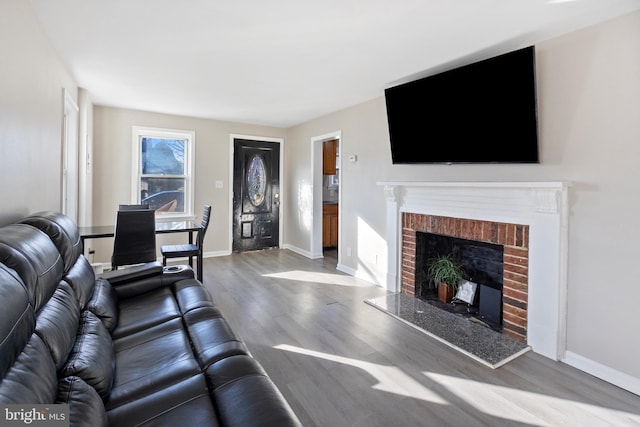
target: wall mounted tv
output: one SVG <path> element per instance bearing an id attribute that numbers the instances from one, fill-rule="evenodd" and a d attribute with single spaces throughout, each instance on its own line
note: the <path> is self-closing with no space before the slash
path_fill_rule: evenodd
<path id="1" fill-rule="evenodd" d="M 426 163 L 539 163 L 535 75 L 535 47 L 525 48 L 386 89 L 385 95 L 393 164 Z"/>

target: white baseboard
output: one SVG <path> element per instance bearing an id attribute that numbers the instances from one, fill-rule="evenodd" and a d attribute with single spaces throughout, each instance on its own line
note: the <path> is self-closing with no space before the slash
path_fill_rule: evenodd
<path id="1" fill-rule="evenodd" d="M 222 251 L 213 251 L 203 252 L 203 258 L 209 258 L 214 257 L 227 256 L 231 254 L 233 252 L 230 250 L 226 250 Z"/>
<path id="2" fill-rule="evenodd" d="M 339 263 L 336 267 L 337 270 L 366 281 L 375 285 L 382 286 L 377 280 L 366 272 L 354 269 L 343 264 Z M 289 244 L 284 244 L 286 245 L 282 245 L 282 249 L 287 249 L 297 253 L 308 258 L 312 259 L 316 259 L 323 258 L 322 253 L 318 254 L 314 254 L 310 252 Z"/>
<path id="3" fill-rule="evenodd" d="M 292 251 L 306 257 L 310 259 L 318 259 L 323 258 L 323 253 L 317 254 L 310 252 L 302 249 L 293 245 L 287 244 L 285 244 L 280 247 L 283 249 L 291 250 Z"/>
<path id="4" fill-rule="evenodd" d="M 336 269 L 350 275 L 362 280 L 366 281 L 374 285 L 382 286 L 376 279 L 369 274 L 365 272 L 360 270 L 354 269 L 343 264 L 337 264 Z"/>
<path id="5" fill-rule="evenodd" d="M 571 351 L 566 351 L 565 358 L 561 360 L 565 363 L 619 387 L 640 396 L 640 379 L 614 369 L 608 366 L 601 364 Z"/>

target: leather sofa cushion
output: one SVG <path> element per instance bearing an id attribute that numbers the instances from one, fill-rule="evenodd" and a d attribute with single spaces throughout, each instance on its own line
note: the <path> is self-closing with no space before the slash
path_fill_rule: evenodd
<path id="1" fill-rule="evenodd" d="M 117 368 L 115 372 L 114 386 L 111 392 L 110 399 L 106 404 L 107 410 L 111 409 L 172 385 L 201 372 L 195 358 L 181 319 L 177 318 L 127 336 L 114 340 L 114 348 Z"/>
<path id="2" fill-rule="evenodd" d="M 44 211 L 29 215 L 18 223 L 28 224 L 37 228 L 47 234 L 56 247 L 58 251 L 62 256 L 64 265 L 64 271 L 67 272 L 82 253 L 82 248 L 81 241 L 78 229 L 72 219 L 60 213 L 52 211 Z"/>
<path id="3" fill-rule="evenodd" d="M 40 336 L 47 346 L 52 356 L 57 369 L 60 369 L 64 365 L 75 342 L 80 314 L 75 294 L 67 282 L 61 282 L 51 298 L 42 308 L 37 314 L 36 323 L 36 333 Z"/>
<path id="4" fill-rule="evenodd" d="M 64 277 L 64 280 L 70 284 L 74 290 L 78 301 L 78 305 L 81 311 L 85 309 L 88 302 L 91 298 L 94 290 L 95 276 L 93 269 L 88 261 L 84 256 L 80 256 Z"/>
<path id="5" fill-rule="evenodd" d="M 0 259 L 8 267 L 16 271 L 24 284 L 30 297 L 30 301 L 37 312 L 53 293 L 62 276 L 63 270 L 62 259 L 56 248 L 48 236 L 39 230 L 27 224 L 12 224 L 0 228 Z"/>
<path id="6" fill-rule="evenodd" d="M 200 282 L 194 279 L 188 279 L 176 282 L 173 286 L 175 297 L 178 303 L 181 313 L 185 313 L 196 308 L 207 307 L 215 307 L 208 291 L 204 288 Z"/>
<path id="7" fill-rule="evenodd" d="M 55 365 L 46 346 L 39 336 L 34 333 L 14 363 L 8 371 L 0 383 L 0 404 L 18 404 L 22 403 L 41 404 L 53 402 L 56 396 L 57 382 L 57 374 Z"/>
<path id="8" fill-rule="evenodd" d="M 255 359 L 245 355 L 238 355 L 223 359 L 213 364 L 207 369 L 206 373 L 222 425 L 235 425 L 240 426 L 247 425 L 268 427 L 273 426 L 285 427 L 290 426 L 302 426 L 284 398 L 273 382 L 267 376 L 264 370 Z"/>
<path id="9" fill-rule="evenodd" d="M 114 339 L 124 337 L 160 324 L 172 319 L 176 319 L 181 315 L 171 288 L 163 287 L 147 293 L 134 297 L 123 299 L 119 297 L 119 315 L 118 324 L 112 334 Z"/>
<path id="10" fill-rule="evenodd" d="M 95 314 L 103 323 L 107 329 L 111 332 L 114 330 L 118 323 L 118 305 L 117 296 L 113 288 L 108 280 L 102 278 L 98 278 L 95 283 L 93 294 L 87 305 L 87 309 Z"/>
<path id="11" fill-rule="evenodd" d="M 241 354 L 248 355 L 248 350 L 243 342 L 233 331 L 217 309 L 212 307 L 204 307 L 189 311 L 183 316 L 185 324 L 193 345 L 198 362 L 203 370 L 213 363 L 230 356 Z"/>
<path id="12" fill-rule="evenodd" d="M 184 426 L 208 426 L 215 427 L 219 425 L 216 411 L 210 397 L 203 374 L 198 374 L 172 385 L 107 411 L 110 425 L 114 426 L 135 425 Z"/>
<path id="13" fill-rule="evenodd" d="M 115 366 L 114 352 L 111 337 L 99 318 L 90 311 L 84 311 L 81 316 L 80 323 L 74 346 L 64 367 L 61 372 L 62 376 L 78 376 L 94 388 L 103 399 L 107 399 L 112 389 Z"/>
<path id="14" fill-rule="evenodd" d="M 0 379 L 13 364 L 29 340 L 35 328 L 35 314 L 29 300 L 29 296 L 21 280 L 16 272 L 0 263 L 0 300 L 3 304 L 0 320 Z"/>
<path id="15" fill-rule="evenodd" d="M 79 377 L 75 376 L 69 376 L 61 379 L 58 384 L 57 396 L 56 403 L 69 405 L 69 427 L 104 427 L 108 426 L 108 421 L 103 402 L 96 390 Z"/>

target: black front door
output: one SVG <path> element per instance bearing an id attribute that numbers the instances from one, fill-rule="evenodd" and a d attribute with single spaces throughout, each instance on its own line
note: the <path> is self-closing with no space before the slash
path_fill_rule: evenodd
<path id="1" fill-rule="evenodd" d="M 280 201 L 279 174 L 280 144 L 276 142 L 270 142 L 241 139 L 234 139 L 233 220 L 233 252 L 279 247 L 279 209 Z"/>

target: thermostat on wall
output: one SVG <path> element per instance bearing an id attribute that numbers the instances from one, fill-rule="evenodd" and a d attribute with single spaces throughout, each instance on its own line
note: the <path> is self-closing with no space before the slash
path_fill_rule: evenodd
<path id="1" fill-rule="evenodd" d="M 357 160 L 357 155 L 350 155 L 348 158 L 349 162 L 351 163 L 355 163 Z"/>

